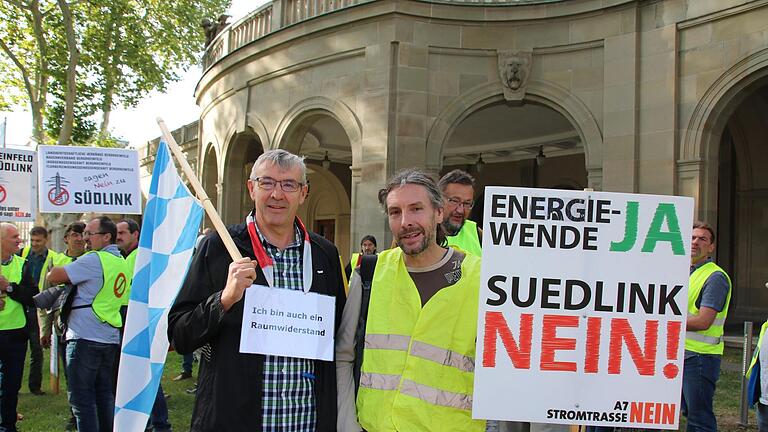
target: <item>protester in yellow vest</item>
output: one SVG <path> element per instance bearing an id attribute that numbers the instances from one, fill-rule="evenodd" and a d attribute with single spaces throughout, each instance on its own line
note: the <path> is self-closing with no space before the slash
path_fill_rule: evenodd
<path id="1" fill-rule="evenodd" d="M 352 254 L 350 261 L 346 267 L 345 271 L 347 279 L 350 278 L 352 269 L 356 267 L 360 264 L 360 258 L 365 255 L 375 255 L 377 252 L 377 243 L 376 238 L 372 235 L 365 235 L 362 239 L 360 245 L 360 252 L 356 252 Z"/>
<path id="2" fill-rule="evenodd" d="M 703 222 L 695 222 L 693 228 L 691 251 L 691 262 L 688 298 L 688 316 L 686 326 L 685 355 L 684 360 L 682 412 L 687 418 L 688 430 L 705 431 L 717 431 L 717 424 L 713 409 L 713 400 L 720 369 L 721 357 L 723 350 L 723 331 L 731 295 L 731 283 L 727 273 L 713 262 L 711 255 L 715 249 L 715 232 L 711 226 Z"/>
<path id="3" fill-rule="evenodd" d="M 54 267 L 48 275 L 49 283 L 56 285 L 68 283 L 75 285 L 72 295 L 71 308 L 65 303 L 63 314 L 71 311 L 66 319 L 67 329 L 65 337 L 67 342 L 66 351 L 67 357 L 66 370 L 68 378 L 68 399 L 76 418 L 78 430 L 112 430 L 114 409 L 114 369 L 120 342 L 119 328 L 122 324 L 120 313 L 122 298 L 129 288 L 128 267 L 115 244 L 117 229 L 114 223 L 108 217 L 102 216 L 87 222 L 84 234 L 86 245 L 91 252 L 62 267 Z"/>
<path id="4" fill-rule="evenodd" d="M 20 252 L 20 256 L 25 259 L 30 269 L 32 277 L 40 292 L 45 282 L 45 275 L 53 263 L 56 252 L 47 248 L 48 232 L 46 228 L 41 226 L 35 226 L 30 231 L 30 244 L 24 247 Z M 42 348 L 39 341 L 40 335 L 36 308 L 32 307 L 27 310 L 27 329 L 29 337 L 30 363 L 28 378 L 28 387 L 31 394 L 39 396 L 45 394 L 41 389 L 42 381 L 42 365 L 43 361 Z"/>
<path id="5" fill-rule="evenodd" d="M 83 233 L 85 229 L 85 223 L 81 221 L 75 221 L 68 225 L 63 238 L 67 249 L 62 253 L 56 253 L 53 262 L 53 266 L 63 266 L 72 262 L 85 253 L 85 243 L 83 239 Z M 48 311 L 43 308 L 38 311 L 40 323 L 40 344 L 45 348 L 49 348 L 51 344 L 51 336 L 54 332 L 58 337 L 62 336 L 54 324 L 55 321 L 58 316 L 58 310 L 54 310 Z M 59 344 L 61 358 L 65 361 L 65 355 L 64 351 L 65 344 L 62 338 Z M 42 287 L 44 288 L 50 284 L 44 283 Z M 47 282 L 46 278 L 43 282 Z"/>
<path id="6" fill-rule="evenodd" d="M 28 334 L 25 328 L 27 321 L 25 308 L 34 306 L 32 298 L 36 290 L 31 274 L 23 259 L 17 255 L 21 241 L 18 230 L 15 225 L 8 223 L 0 223 L 0 257 L 2 265 L 0 269 L 0 430 L 16 431 L 18 395 L 22 381 Z"/>
<path id="7" fill-rule="evenodd" d="M 136 258 L 138 247 L 140 228 L 137 222 L 131 219 L 124 219 L 117 224 L 117 245 L 127 262 L 130 274 L 129 278 L 132 282 Z M 130 294 L 129 289 L 122 298 L 122 305 L 124 309 L 128 306 Z M 125 317 L 123 310 L 123 316 Z"/>
<path id="8" fill-rule="evenodd" d="M 47 348 L 51 347 L 51 339 L 54 334 L 57 339 L 57 348 L 58 354 L 66 371 L 66 342 L 60 327 L 55 324 L 59 315 L 59 308 L 54 308 L 51 310 L 39 309 L 38 313 L 40 324 L 40 343 L 43 348 Z M 86 224 L 81 221 L 76 221 L 69 224 L 66 228 L 63 238 L 66 248 L 63 253 L 56 253 L 53 262 L 53 266 L 64 266 L 74 261 L 85 253 L 85 243 L 83 238 L 83 234 Z M 76 420 L 70 409 L 70 416 L 65 430 L 72 431 L 76 430 Z M 42 289 L 48 288 L 47 278 L 41 288 Z M 66 373 L 61 373 L 66 381 L 67 377 Z"/>
<path id="9" fill-rule="evenodd" d="M 473 420 L 471 414 L 480 269 L 480 258 L 457 249 L 447 247 L 441 225 L 443 218 L 443 198 L 434 181 L 425 173 L 415 170 L 405 170 L 392 177 L 379 196 L 389 220 L 389 226 L 399 247 L 382 252 L 378 256 L 370 290 L 370 303 L 364 306 L 359 266 L 354 272 L 349 295 L 338 334 L 336 354 L 339 386 L 338 430 L 344 432 L 365 430 L 373 432 L 409 431 L 485 431 L 485 420 Z M 361 318 L 365 321 L 364 344 L 355 412 L 355 384 L 353 376 L 355 355 L 356 331 Z"/>
<path id="10" fill-rule="evenodd" d="M 462 250 L 478 256 L 482 256 L 481 241 L 482 231 L 475 222 L 468 219 L 474 204 L 474 189 L 475 179 L 467 172 L 457 169 L 445 174 L 437 183 L 443 195 L 445 216 L 442 225 L 447 237 L 448 245 L 457 247 Z"/>

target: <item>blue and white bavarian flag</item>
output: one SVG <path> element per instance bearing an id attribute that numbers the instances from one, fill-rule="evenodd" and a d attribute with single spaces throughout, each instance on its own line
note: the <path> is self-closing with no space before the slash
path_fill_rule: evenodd
<path id="1" fill-rule="evenodd" d="M 122 345 L 115 406 L 114 432 L 144 431 L 156 396 L 168 350 L 167 323 L 168 313 L 187 273 L 203 212 L 203 208 L 182 182 L 175 167 L 166 143 L 161 141 L 158 149 L 141 231 Z"/>

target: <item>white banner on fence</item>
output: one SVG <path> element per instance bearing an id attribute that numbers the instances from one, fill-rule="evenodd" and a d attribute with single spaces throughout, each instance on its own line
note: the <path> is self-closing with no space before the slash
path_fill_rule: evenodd
<path id="1" fill-rule="evenodd" d="M 693 199 L 681 197 L 519 188 L 489 187 L 485 191 L 483 252 L 473 410 L 474 418 L 569 424 L 676 429 L 679 418 L 693 210 Z"/>
<path id="2" fill-rule="evenodd" d="M 9 149 L 3 147 L 0 151 L 0 221 L 34 221 L 36 214 L 37 185 L 36 180 L 37 169 L 34 151 Z"/>
<path id="3" fill-rule="evenodd" d="M 138 153 L 134 150 L 94 147 L 60 146 L 39 146 L 39 159 L 40 211 L 44 213 L 75 213 L 90 212 L 124 214 L 141 214 L 141 197 L 139 179 Z"/>

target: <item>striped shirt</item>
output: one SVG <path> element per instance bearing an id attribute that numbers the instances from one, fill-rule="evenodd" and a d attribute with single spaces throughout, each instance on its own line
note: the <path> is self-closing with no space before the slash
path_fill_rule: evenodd
<path id="1" fill-rule="evenodd" d="M 315 364 L 313 360 L 308 359 L 266 355 L 264 364 L 262 405 L 263 431 L 284 432 L 314 432 L 316 428 L 316 412 L 314 392 L 314 376 Z M 274 284 L 276 288 L 303 290 L 302 254 L 303 234 L 295 224 L 295 237 L 293 242 L 283 251 L 268 242 L 256 225 L 257 232 L 267 254 L 273 260 Z"/>

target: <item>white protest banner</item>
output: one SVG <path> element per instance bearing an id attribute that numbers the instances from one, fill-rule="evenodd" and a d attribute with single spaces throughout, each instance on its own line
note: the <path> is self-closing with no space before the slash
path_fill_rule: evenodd
<path id="1" fill-rule="evenodd" d="M 240 352 L 274 355 L 332 361 L 334 353 L 334 336 L 335 298 L 315 293 L 256 285 L 246 289 L 241 332 Z"/>
<path id="2" fill-rule="evenodd" d="M 3 147 L 0 151 L 0 220 L 9 221 L 34 221 L 36 214 L 37 185 L 36 180 L 37 169 L 34 151 L 9 149 Z"/>
<path id="3" fill-rule="evenodd" d="M 676 429 L 679 419 L 693 211 L 693 199 L 683 197 L 517 188 L 486 187 L 485 210 L 473 412 L 475 418 L 552 423 L 664 429 Z"/>
<path id="4" fill-rule="evenodd" d="M 39 157 L 40 211 L 44 213 L 76 213 L 91 212 L 125 214 L 141 214 L 141 197 L 139 179 L 138 153 L 134 150 L 94 147 L 62 146 L 38 146 Z"/>

